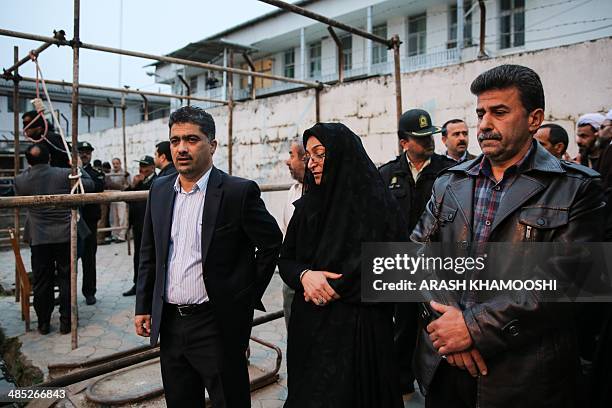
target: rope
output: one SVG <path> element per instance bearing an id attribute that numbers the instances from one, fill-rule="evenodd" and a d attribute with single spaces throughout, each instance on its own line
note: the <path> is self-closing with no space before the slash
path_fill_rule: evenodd
<path id="1" fill-rule="evenodd" d="M 42 116 L 45 123 L 45 132 L 43 137 L 48 143 L 56 149 L 63 152 L 67 155 L 70 165 L 72 165 L 72 159 L 70 154 L 70 150 L 65 139 L 65 136 L 48 92 L 42 71 L 38 62 L 37 56 L 32 51 L 29 53 L 30 59 L 36 64 L 36 93 L 37 97 L 31 101 L 38 113 L 38 116 Z M 39 84 L 39 78 L 46 98 L 50 108 L 50 112 L 54 122 L 59 131 L 63 145 L 66 150 L 63 151 L 46 139 L 46 137 L 48 130 L 48 125 L 46 120 L 44 117 L 45 106 L 43 101 L 40 97 Z M 69 179 L 77 181 L 71 189 L 70 194 L 81 194 L 85 193 L 81 178 L 82 174 L 79 168 L 76 175 L 69 175 Z M 28 126 L 35 121 L 33 120 Z"/>

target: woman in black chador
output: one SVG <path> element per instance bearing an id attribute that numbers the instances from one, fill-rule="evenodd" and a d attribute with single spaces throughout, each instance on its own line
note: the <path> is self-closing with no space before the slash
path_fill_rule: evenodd
<path id="1" fill-rule="evenodd" d="M 306 151 L 307 168 L 304 181 L 304 196 L 294 203 L 295 208 L 280 255 L 279 268 L 283 280 L 296 291 L 292 305 L 288 331 L 288 397 L 284 407 L 377 408 L 403 407 L 397 368 L 393 356 L 392 307 L 388 304 L 361 303 L 361 244 L 367 242 L 406 241 L 408 232 L 399 208 L 364 149 L 359 137 L 342 124 L 319 123 L 304 133 L 303 140 Z"/>

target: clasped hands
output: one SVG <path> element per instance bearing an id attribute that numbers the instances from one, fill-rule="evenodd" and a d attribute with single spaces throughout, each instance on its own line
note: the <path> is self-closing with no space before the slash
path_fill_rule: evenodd
<path id="1" fill-rule="evenodd" d="M 328 283 L 328 279 L 339 279 L 343 275 L 326 271 L 320 271 L 308 270 L 301 276 L 301 282 L 304 289 L 304 297 L 306 302 L 312 302 L 316 305 L 320 306 L 324 306 L 330 302 L 339 299 L 340 297 Z"/>
<path id="2" fill-rule="evenodd" d="M 464 320 L 462 312 L 458 308 L 441 304 L 431 300 L 430 304 L 433 309 L 441 313 L 440 317 L 430 323 L 426 328 L 429 337 L 438 353 L 444 357 L 450 365 L 466 370 L 474 377 L 480 375 L 487 375 L 487 367 L 483 358 L 479 351 L 475 348 Z"/>

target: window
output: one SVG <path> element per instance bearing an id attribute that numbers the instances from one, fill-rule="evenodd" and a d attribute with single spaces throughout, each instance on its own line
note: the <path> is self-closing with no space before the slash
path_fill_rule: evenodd
<path id="1" fill-rule="evenodd" d="M 208 72 L 206 73 L 205 82 L 205 90 L 212 89 L 219 87 L 221 83 L 221 81 L 216 75 L 214 72 Z M 246 80 L 245 77 L 241 76 L 241 81 Z M 245 67 L 243 67 L 243 69 L 248 69 Z"/>
<path id="2" fill-rule="evenodd" d="M 266 58 L 268 59 L 264 59 L 253 61 L 254 71 L 267 74 L 273 74 L 274 59 Z M 254 80 L 253 85 L 255 89 L 267 88 L 272 86 L 273 82 L 272 80 L 265 78 L 256 77 Z M 249 89 L 249 77 L 241 74 L 240 83 L 241 89 Z M 245 63 L 240 67 L 245 70 L 250 70 L 249 65 Z"/>
<path id="3" fill-rule="evenodd" d="M 95 117 L 106 118 L 110 117 L 110 107 L 106 106 L 96 106 L 96 101 L 89 99 L 83 99 L 81 102 L 81 117 Z M 108 103 L 106 102 L 100 102 L 103 103 Z"/>
<path id="4" fill-rule="evenodd" d="M 18 101 L 18 105 L 19 111 L 20 113 L 24 113 L 27 111 L 32 110 L 34 109 L 27 98 L 22 98 L 20 97 Z M 14 112 L 13 107 L 13 97 L 14 96 L 11 95 L 7 96 L 8 107 L 7 105 L 8 111 L 9 112 Z"/>
<path id="5" fill-rule="evenodd" d="M 94 117 L 95 115 L 95 107 L 94 103 L 96 103 L 92 100 L 85 100 L 85 99 L 81 101 L 81 117 Z"/>
<path id="6" fill-rule="evenodd" d="M 500 47 L 501 49 L 521 46 L 525 44 L 525 0 L 501 0 L 500 7 Z"/>
<path id="7" fill-rule="evenodd" d="M 352 36 L 349 35 L 341 38 L 340 40 L 341 44 L 343 59 L 343 71 L 352 70 Z"/>
<path id="8" fill-rule="evenodd" d="M 284 68 L 283 72 L 285 77 L 294 78 L 295 76 L 295 49 L 291 49 L 284 52 L 283 63 L 284 61 Z"/>
<path id="9" fill-rule="evenodd" d="M 408 56 L 413 56 L 421 54 L 425 54 L 426 50 L 426 14 L 421 14 L 419 15 L 409 17 L 408 22 Z"/>
<path id="10" fill-rule="evenodd" d="M 106 106 L 95 106 L 95 117 L 105 118 L 109 118 L 110 116 L 110 107 Z"/>
<path id="11" fill-rule="evenodd" d="M 448 48 L 456 48 L 457 44 L 457 8 L 456 4 L 450 6 L 449 11 L 449 35 Z M 463 34 L 464 42 L 463 46 L 465 47 L 473 45 L 472 32 L 472 12 L 465 18 L 464 25 L 464 32 Z M 463 9 L 465 14 L 471 9 L 472 5 L 472 0 L 464 0 L 464 4 Z"/>
<path id="12" fill-rule="evenodd" d="M 309 77 L 316 77 L 321 75 L 321 43 L 319 42 L 309 45 L 309 53 L 308 55 L 309 59 Z"/>
<path id="13" fill-rule="evenodd" d="M 198 77 L 196 76 L 192 76 L 189 81 L 190 93 L 192 94 L 196 94 L 198 91 Z"/>
<path id="14" fill-rule="evenodd" d="M 381 44 L 376 42 L 372 42 L 372 64 L 376 64 L 383 63 L 387 62 L 387 47 Z M 373 27 L 372 33 L 383 38 L 387 38 L 387 28 L 386 24 L 384 24 Z"/>

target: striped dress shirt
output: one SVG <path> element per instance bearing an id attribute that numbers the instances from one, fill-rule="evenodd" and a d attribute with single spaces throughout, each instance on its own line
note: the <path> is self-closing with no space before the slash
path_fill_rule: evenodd
<path id="1" fill-rule="evenodd" d="M 207 186 L 212 166 L 197 182 L 189 193 L 182 189 L 178 176 L 174 184 L 175 196 L 171 228 L 171 234 L 169 246 L 167 275 L 165 293 L 165 301 L 174 304 L 199 304 L 209 300 L 203 279 L 202 252 L 201 244 L 203 211 Z"/>

